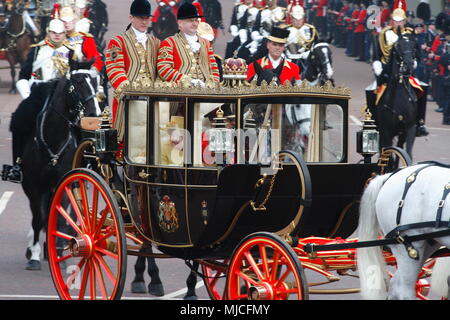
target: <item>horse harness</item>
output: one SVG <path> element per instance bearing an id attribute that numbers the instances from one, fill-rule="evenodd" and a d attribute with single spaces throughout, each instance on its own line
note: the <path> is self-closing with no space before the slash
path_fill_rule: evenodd
<path id="1" fill-rule="evenodd" d="M 61 156 L 65 152 L 73 138 L 72 129 L 74 128 L 78 128 L 78 124 L 82 113 L 85 109 L 85 103 L 92 99 L 96 97 L 95 93 L 83 99 L 82 99 L 77 91 L 76 91 L 71 79 L 69 79 L 70 83 L 69 90 L 69 94 L 76 107 L 73 111 L 71 110 L 70 112 L 75 112 L 76 116 L 74 121 L 70 120 L 64 115 L 54 109 L 50 109 L 57 114 L 67 122 L 69 129 L 66 139 L 63 144 L 60 148 L 55 154 L 45 140 L 43 132 L 46 113 L 50 110 L 48 106 L 53 94 L 51 94 L 46 98 L 44 106 L 42 110 L 38 115 L 38 119 L 41 118 L 41 120 L 37 122 L 37 131 L 36 140 L 38 147 L 45 150 L 48 154 L 50 158 L 49 164 L 52 166 L 56 166 Z"/>
<path id="2" fill-rule="evenodd" d="M 444 187 L 441 199 L 439 202 L 435 221 L 422 222 L 400 225 L 401 216 L 404 205 L 404 201 L 409 190 L 412 185 L 417 179 L 418 174 L 425 169 L 432 166 L 438 166 L 450 169 L 450 166 L 436 161 L 428 161 L 418 163 L 426 165 L 420 168 L 410 174 L 406 179 L 405 186 L 401 200 L 399 201 L 396 220 L 397 227 L 385 235 L 385 239 L 364 241 L 353 243 L 346 243 L 323 245 L 307 244 L 304 248 L 305 252 L 312 253 L 324 250 L 337 250 L 352 249 L 376 246 L 383 246 L 395 244 L 403 244 L 408 253 L 409 257 L 418 261 L 419 257 L 418 252 L 411 243 L 418 241 L 425 240 L 431 242 L 435 241 L 433 239 L 450 235 L 450 221 L 441 221 L 442 214 L 446 198 L 450 193 L 450 180 Z M 442 230 L 409 236 L 402 234 L 404 231 L 427 227 L 446 228 Z M 394 171 L 389 178 L 385 180 L 383 184 L 391 178 L 395 174 L 403 169 L 403 168 Z"/>

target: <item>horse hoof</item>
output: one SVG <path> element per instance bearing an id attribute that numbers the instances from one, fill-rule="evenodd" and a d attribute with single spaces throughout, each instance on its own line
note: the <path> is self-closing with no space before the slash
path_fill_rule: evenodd
<path id="1" fill-rule="evenodd" d="M 131 292 L 134 293 L 142 294 L 143 293 L 147 293 L 147 289 L 145 285 L 145 282 L 132 282 L 131 285 Z"/>
<path id="2" fill-rule="evenodd" d="M 156 296 L 164 296 L 164 289 L 162 284 L 152 284 L 150 283 L 148 287 L 148 290 L 149 294 Z"/>
<path id="3" fill-rule="evenodd" d="M 26 252 L 25 256 L 27 260 L 30 260 L 32 255 L 31 249 L 28 247 L 26 250 Z"/>
<path id="4" fill-rule="evenodd" d="M 198 300 L 198 297 L 195 295 L 191 295 L 187 296 L 188 295 L 184 296 L 183 300 Z"/>
<path id="5" fill-rule="evenodd" d="M 36 271 L 41 270 L 41 265 L 40 261 L 36 260 L 29 260 L 27 263 L 26 268 L 24 269 L 29 270 Z"/>

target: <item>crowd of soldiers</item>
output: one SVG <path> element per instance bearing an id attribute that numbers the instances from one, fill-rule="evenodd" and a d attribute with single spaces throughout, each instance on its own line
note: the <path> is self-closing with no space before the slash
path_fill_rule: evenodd
<path id="1" fill-rule="evenodd" d="M 429 0 L 422 0 L 415 10 L 408 10 L 406 1 L 390 0 L 250 0 L 236 0 L 230 24 L 230 32 L 233 38 L 227 45 L 225 57 L 238 56 L 249 62 L 259 59 L 267 53 L 265 42 L 272 27 L 279 27 L 290 31 L 285 54 L 291 60 L 299 60 L 304 63 L 313 45 L 320 41 L 330 42 L 339 48 L 344 48 L 346 55 L 358 61 L 369 63 L 380 61 L 382 55 L 379 40 L 383 30 L 393 25 L 392 14 L 395 8 L 402 7 L 405 14 L 401 28 L 411 35 L 416 44 L 416 59 L 417 65 L 413 73 L 423 86 L 428 86 L 429 100 L 435 100 L 439 107 L 436 111 L 444 113 L 443 124 L 450 124 L 449 91 L 449 77 L 450 71 L 448 66 L 449 46 L 449 37 L 450 1 L 446 4 L 444 11 L 432 18 Z M 418 135 L 427 135 L 426 128 L 423 132 Z"/>

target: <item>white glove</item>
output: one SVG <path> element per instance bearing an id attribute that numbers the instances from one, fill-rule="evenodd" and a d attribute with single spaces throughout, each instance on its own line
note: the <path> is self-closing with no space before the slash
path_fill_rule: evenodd
<path id="1" fill-rule="evenodd" d="M 166 4 L 162 1 L 160 1 L 159 4 L 159 6 L 163 6 Z"/>
<path id="2" fill-rule="evenodd" d="M 414 70 L 417 68 L 418 64 L 416 60 L 414 60 L 413 67 Z"/>
<path id="3" fill-rule="evenodd" d="M 206 86 L 204 82 L 202 80 L 198 79 L 191 79 L 191 84 L 194 86 L 199 86 L 203 88 Z"/>
<path id="4" fill-rule="evenodd" d="M 381 62 L 377 60 L 378 61 L 374 61 L 372 65 L 373 69 L 374 72 L 376 76 L 382 75 L 381 74 L 383 70 L 383 68 Z"/>
<path id="5" fill-rule="evenodd" d="M 239 35 L 239 30 L 237 26 L 235 25 L 231 25 L 230 28 L 230 32 L 233 38 L 234 37 L 235 37 Z"/>
<path id="6" fill-rule="evenodd" d="M 263 38 L 263 36 L 257 31 L 253 31 L 251 34 L 252 41 L 253 40 L 257 42 L 261 41 Z"/>
<path id="7" fill-rule="evenodd" d="M 241 44 L 245 44 L 243 43 L 247 42 L 248 38 L 248 34 L 246 29 L 243 29 L 239 30 L 239 36 Z"/>
<path id="8" fill-rule="evenodd" d="M 174 1 L 170 1 L 169 3 L 170 7 L 171 5 L 172 7 L 176 5 L 176 2 Z"/>
<path id="9" fill-rule="evenodd" d="M 28 80 L 24 79 L 21 79 L 16 82 L 16 88 L 23 99 L 24 99 L 28 98 L 31 92 L 30 86 Z"/>

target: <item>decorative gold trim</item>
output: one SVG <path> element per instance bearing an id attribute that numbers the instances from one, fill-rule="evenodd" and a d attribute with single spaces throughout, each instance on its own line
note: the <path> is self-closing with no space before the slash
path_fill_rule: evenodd
<path id="1" fill-rule="evenodd" d="M 346 87 L 334 87 L 329 80 L 322 86 L 311 86 L 307 81 L 303 81 L 300 85 L 293 85 L 288 81 L 283 85 L 279 86 L 272 82 L 269 84 L 263 80 L 260 87 L 256 85 L 256 80 L 241 86 L 235 87 L 226 87 L 219 83 L 207 83 L 206 87 L 186 85 L 182 82 L 177 83 L 173 82 L 163 82 L 158 80 L 154 82 L 148 80 L 142 81 L 139 79 L 129 86 L 125 94 L 134 96 L 138 95 L 149 96 L 191 96 L 214 97 L 231 96 L 236 97 L 255 96 L 260 97 L 267 96 L 296 94 L 297 95 L 312 95 L 332 97 L 346 99 L 350 99 L 351 95 L 351 89 Z"/>

